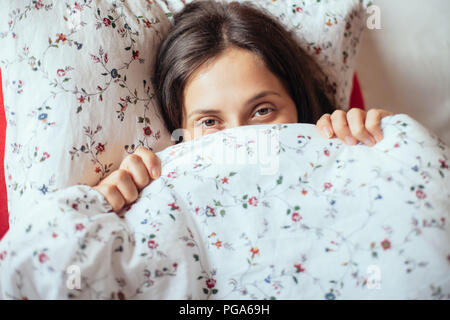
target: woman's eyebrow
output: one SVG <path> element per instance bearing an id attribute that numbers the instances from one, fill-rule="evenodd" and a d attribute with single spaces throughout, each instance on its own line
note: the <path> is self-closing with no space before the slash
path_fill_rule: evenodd
<path id="1" fill-rule="evenodd" d="M 187 118 L 189 118 L 194 115 L 197 114 L 217 114 L 221 113 L 221 110 L 209 109 L 196 109 L 198 110 L 194 110 L 188 114 Z"/>
<path id="2" fill-rule="evenodd" d="M 280 96 L 280 94 L 276 92 L 267 90 L 265 91 L 263 91 L 257 94 L 248 100 L 247 101 L 246 103 L 247 105 L 250 104 L 255 101 L 266 96 L 271 95 L 275 95 Z"/>

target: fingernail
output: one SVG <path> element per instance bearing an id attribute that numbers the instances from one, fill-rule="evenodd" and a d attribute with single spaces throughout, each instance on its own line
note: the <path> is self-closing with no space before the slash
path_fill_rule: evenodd
<path id="1" fill-rule="evenodd" d="M 324 128 L 323 130 L 327 138 L 330 138 L 331 136 L 331 132 L 328 127 L 324 127 Z"/>
<path id="2" fill-rule="evenodd" d="M 345 140 L 344 138 L 346 144 L 351 145 L 353 145 L 357 143 L 357 142 L 353 137 L 349 136 L 347 136 L 346 138 L 345 136 Z"/>
<path id="3" fill-rule="evenodd" d="M 152 177 L 155 179 L 159 177 L 159 171 L 156 167 L 152 169 Z"/>
<path id="4" fill-rule="evenodd" d="M 368 138 L 364 140 L 364 144 L 368 146 L 372 146 L 377 143 L 373 140 L 374 139 Z"/>
<path id="5" fill-rule="evenodd" d="M 383 138 L 383 136 L 378 134 L 379 135 L 375 135 L 375 139 L 377 143 L 381 141 Z"/>

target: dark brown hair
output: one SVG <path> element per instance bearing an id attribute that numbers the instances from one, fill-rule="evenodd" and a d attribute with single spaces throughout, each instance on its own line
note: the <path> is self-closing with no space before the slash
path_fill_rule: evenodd
<path id="1" fill-rule="evenodd" d="M 315 124 L 323 113 L 332 113 L 335 109 L 335 103 L 334 98 L 327 95 L 325 88 L 325 76 L 314 59 L 305 52 L 299 45 L 292 34 L 288 31 L 271 15 L 249 3 L 210 1 L 193 1 L 174 16 L 174 23 L 168 35 L 161 45 L 156 58 L 155 73 L 153 80 L 156 98 L 164 121 L 170 133 L 182 126 L 184 89 L 190 77 L 199 67 L 217 57 L 228 47 L 233 46 L 248 50 L 260 57 L 270 71 L 280 79 L 296 105 L 298 113 L 298 122 Z"/>

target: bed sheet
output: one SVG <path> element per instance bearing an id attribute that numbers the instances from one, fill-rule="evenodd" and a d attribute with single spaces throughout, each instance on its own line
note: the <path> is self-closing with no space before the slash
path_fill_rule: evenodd
<path id="1" fill-rule="evenodd" d="M 446 145 L 411 117 L 400 114 L 382 119 L 384 139 L 374 147 L 345 145 L 337 139 L 324 140 L 312 124 L 294 124 L 247 126 L 224 130 L 192 141 L 172 146 L 157 154 L 162 160 L 162 176 L 142 190 L 137 201 L 117 216 L 98 192 L 89 186 L 77 185 L 47 195 L 40 204 L 22 215 L 0 243 L 0 298 L 5 299 L 371 299 L 450 299 L 449 151 Z"/>

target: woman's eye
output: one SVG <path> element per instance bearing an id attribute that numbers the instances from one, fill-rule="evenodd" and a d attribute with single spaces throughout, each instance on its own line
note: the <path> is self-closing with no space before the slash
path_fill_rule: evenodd
<path id="1" fill-rule="evenodd" d="M 266 108 L 262 108 L 258 110 L 255 114 L 255 116 L 258 116 L 258 112 L 260 117 L 261 116 L 262 116 L 266 115 L 273 111 L 273 108 L 265 107 Z"/>
<path id="2" fill-rule="evenodd" d="M 211 119 L 207 119 L 201 122 L 202 126 L 206 128 L 213 127 L 216 123 L 217 120 Z"/>

